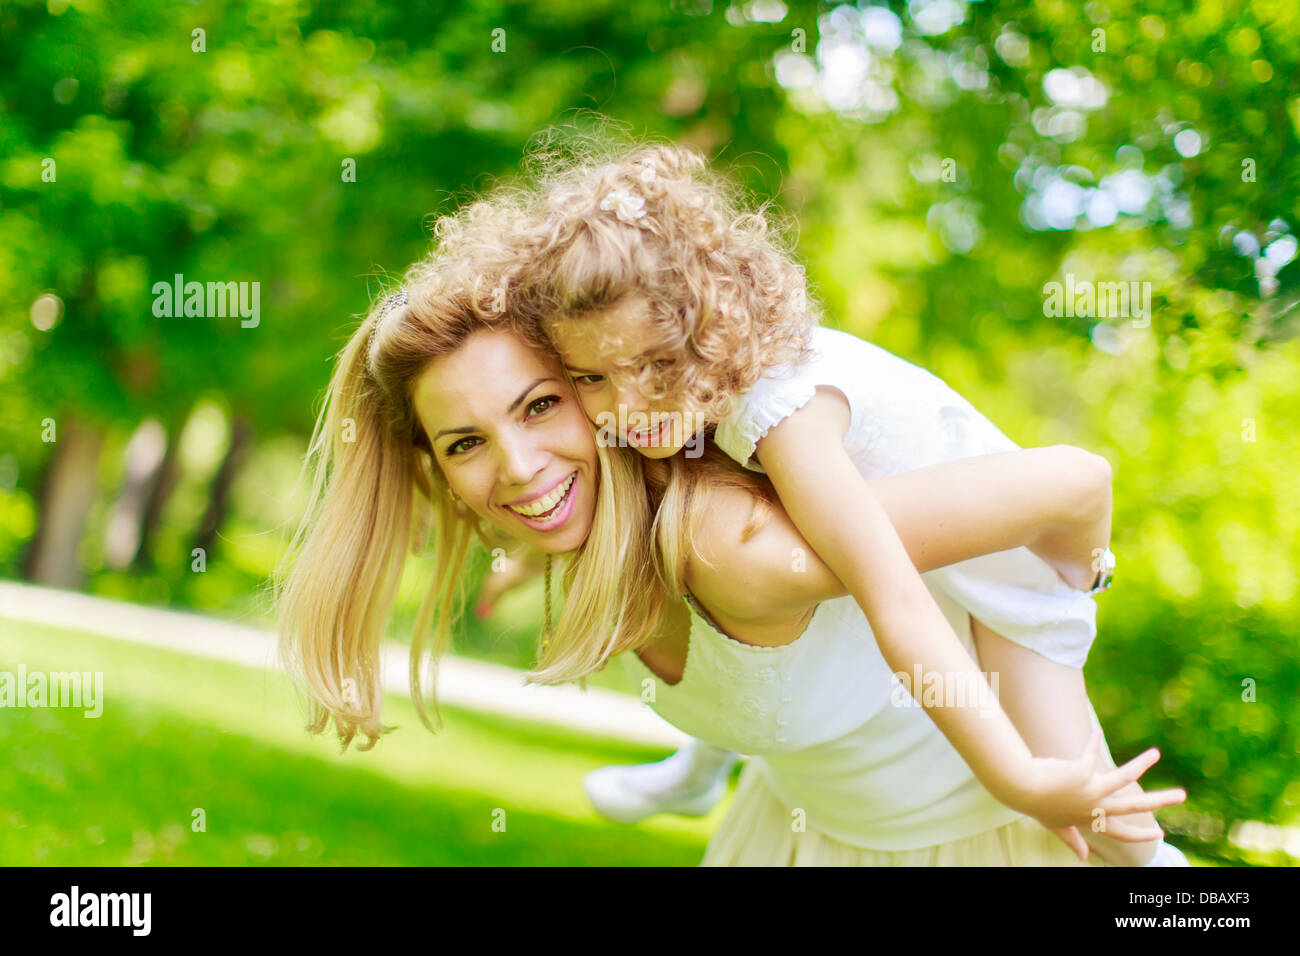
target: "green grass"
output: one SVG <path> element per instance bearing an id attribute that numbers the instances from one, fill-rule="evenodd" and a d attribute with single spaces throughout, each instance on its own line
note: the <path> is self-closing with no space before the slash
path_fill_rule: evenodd
<path id="1" fill-rule="evenodd" d="M 632 763 L 661 758 L 666 752 L 444 707 L 445 728 L 437 736 L 422 728 L 408 699 L 391 695 L 385 702 L 385 721 L 401 727 L 370 751 L 340 754 L 337 741 L 305 733 L 299 702 L 281 675 L 52 627 L 0 622 L 0 670 L 103 671 L 104 708 L 98 719 L 69 708 L 0 709 L 0 865 L 696 865 L 726 803 L 699 821 L 662 815 L 633 828 L 610 823 L 595 815 L 579 786 L 584 772 L 609 763 Z M 192 826 L 198 808 L 206 820 L 201 833 Z"/>

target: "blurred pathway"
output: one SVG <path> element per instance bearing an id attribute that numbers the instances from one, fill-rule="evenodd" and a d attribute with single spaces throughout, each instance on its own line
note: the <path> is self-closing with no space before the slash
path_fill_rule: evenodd
<path id="1" fill-rule="evenodd" d="M 0 619 L 47 624 L 263 669 L 279 669 L 275 653 L 276 634 L 269 631 L 201 615 L 148 607 L 62 590 L 0 580 Z M 438 685 L 439 701 L 472 710 L 565 727 L 602 737 L 671 748 L 679 747 L 689 739 L 632 696 L 594 687 L 584 692 L 577 685 L 525 686 L 523 671 L 454 656 L 443 659 Z M 385 691 L 409 696 L 409 652 L 403 645 L 386 641 L 380 655 Z"/>

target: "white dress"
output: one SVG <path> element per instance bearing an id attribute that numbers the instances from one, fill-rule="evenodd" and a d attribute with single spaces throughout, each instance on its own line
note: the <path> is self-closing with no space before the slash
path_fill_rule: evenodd
<path id="1" fill-rule="evenodd" d="M 620 655 L 643 697 L 655 711 L 679 729 L 714 746 L 750 755 L 727 815 L 711 837 L 702 866 L 874 865 L 1080 865 L 1073 853 L 1043 826 L 994 800 L 924 710 L 896 686 L 867 620 L 851 596 L 820 604 L 802 635 L 791 644 L 775 647 L 750 646 L 724 635 L 693 605 L 686 661 L 680 682 L 670 685 L 658 678 L 633 652 Z M 969 615 L 947 595 L 930 584 L 935 601 L 973 657 Z"/>
<path id="2" fill-rule="evenodd" d="M 865 478 L 883 477 L 943 462 L 990 453 L 1015 450 L 1019 447 L 940 378 L 856 336 L 820 326 L 812 331 L 812 358 L 807 362 L 769 372 L 742 399 L 734 415 L 717 426 L 714 441 L 730 458 L 755 471 L 763 470 L 753 458 L 756 444 L 770 429 L 809 401 L 818 385 L 834 387 L 845 396 L 852 415 L 843 445 Z M 1096 634 L 1096 603 L 1089 594 L 1069 586 L 1051 566 L 1023 546 L 965 561 L 923 575 L 925 582 L 947 594 L 991 630 L 1058 663 L 1081 669 Z"/>

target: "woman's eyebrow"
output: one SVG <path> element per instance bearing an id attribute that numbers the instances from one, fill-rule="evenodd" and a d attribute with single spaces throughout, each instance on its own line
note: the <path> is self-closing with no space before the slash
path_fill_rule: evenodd
<path id="1" fill-rule="evenodd" d="M 511 404 L 506 411 L 513 413 L 529 394 L 539 385 L 549 381 L 554 381 L 559 383 L 559 380 L 552 377 L 542 377 L 530 384 Z"/>
<path id="2" fill-rule="evenodd" d="M 434 437 L 435 442 L 443 436 L 450 434 L 472 434 L 477 430 L 471 427 L 459 427 L 461 428 L 444 429 L 439 431 Z"/>
<path id="3" fill-rule="evenodd" d="M 538 379 L 529 385 L 519 395 L 507 408 L 507 413 L 513 413 L 532 391 L 542 384 L 551 381 L 561 384 L 560 380 L 553 377 L 545 376 Z M 443 429 L 437 432 L 433 440 L 436 441 L 445 435 L 458 434 L 473 434 L 479 429 L 468 426 L 462 427 Z"/>

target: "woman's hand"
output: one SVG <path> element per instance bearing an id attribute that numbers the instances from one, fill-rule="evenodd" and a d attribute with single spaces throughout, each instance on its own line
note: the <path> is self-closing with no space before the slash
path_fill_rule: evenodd
<path id="1" fill-rule="evenodd" d="M 1117 793 L 1134 782 L 1160 758 L 1158 749 L 1152 748 L 1118 768 L 1108 768 L 1101 754 L 1102 731 L 1095 729 L 1083 754 L 1074 760 L 1034 758 L 1019 794 L 1003 800 L 1009 806 L 1033 817 L 1057 834 L 1082 860 L 1087 860 L 1088 848 L 1076 827 L 1087 826 L 1123 842 L 1139 842 L 1163 838 L 1163 832 L 1157 827 L 1147 828 L 1135 826 L 1120 819 L 1124 815 L 1148 811 L 1184 802 L 1187 793 L 1181 788 L 1127 795 Z"/>

